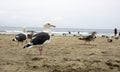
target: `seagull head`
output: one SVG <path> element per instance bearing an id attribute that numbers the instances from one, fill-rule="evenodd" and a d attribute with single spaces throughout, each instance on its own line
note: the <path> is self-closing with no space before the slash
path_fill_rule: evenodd
<path id="1" fill-rule="evenodd" d="M 44 26 L 44 28 L 51 29 L 49 28 L 55 27 L 56 27 L 56 26 L 49 23 L 46 23 Z"/>
<path id="2" fill-rule="evenodd" d="M 98 33 L 96 32 L 92 32 L 92 35 L 96 35 Z"/>
<path id="3" fill-rule="evenodd" d="M 46 23 L 44 26 L 43 31 L 46 32 L 50 34 L 51 32 L 51 28 L 57 27 L 56 26 L 49 23 Z"/>

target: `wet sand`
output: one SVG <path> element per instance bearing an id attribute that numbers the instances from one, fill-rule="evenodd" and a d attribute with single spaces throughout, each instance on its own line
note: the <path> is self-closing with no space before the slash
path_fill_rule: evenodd
<path id="1" fill-rule="evenodd" d="M 41 56 L 39 55 L 39 51 L 38 47 L 34 47 L 29 49 L 23 49 L 23 47 L 26 43 L 25 41 L 23 45 L 21 44 L 18 45 L 16 42 L 12 42 L 12 37 L 13 39 L 15 35 L 0 35 L 0 72 L 120 72 L 120 38 L 119 40 L 115 40 L 115 38 L 112 43 L 108 43 L 106 40 L 106 38 L 100 37 L 96 38 L 96 40 L 91 42 L 91 44 L 84 44 L 84 41 L 80 40 L 78 40 L 78 37 L 65 37 L 53 36 L 51 42 L 43 47 L 43 55 Z"/>

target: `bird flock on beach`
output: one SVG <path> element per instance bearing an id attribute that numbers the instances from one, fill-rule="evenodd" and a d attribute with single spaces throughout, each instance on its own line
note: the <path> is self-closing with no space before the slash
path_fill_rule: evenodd
<path id="1" fill-rule="evenodd" d="M 27 40 L 27 38 L 31 39 L 29 43 L 26 44 L 23 48 L 23 49 L 28 48 L 30 48 L 34 46 L 39 46 L 39 51 L 41 56 L 42 54 L 43 46 L 48 43 L 49 43 L 51 39 L 51 33 L 52 35 L 51 30 L 52 27 L 56 27 L 56 26 L 49 23 L 46 23 L 43 27 L 43 31 L 39 33 L 33 34 L 33 31 L 31 34 L 27 34 L 25 30 L 25 28 L 23 28 L 23 33 L 20 33 L 16 35 L 14 39 L 11 40 L 14 41 L 15 41 L 19 43 L 19 42 L 23 42 L 22 43 L 26 40 Z"/>
<path id="2" fill-rule="evenodd" d="M 23 45 L 23 49 L 31 48 L 35 46 L 37 47 L 38 45 L 39 50 L 39 54 L 42 55 L 43 47 L 43 46 L 51 41 L 52 31 L 51 33 L 51 28 L 57 27 L 56 26 L 49 23 L 45 23 L 47 24 L 44 24 L 43 29 L 43 31 L 38 33 L 36 33 L 33 31 L 32 30 L 30 34 L 27 34 L 26 29 L 27 28 L 23 27 L 23 33 L 16 34 L 14 38 L 11 40 L 17 42 L 19 46 L 19 43 L 22 43 L 22 46 L 24 42 L 27 42 L 27 39 L 31 39 L 30 40 L 24 47 Z M 80 36 L 72 35 L 78 37 L 78 40 L 82 40 L 85 41 L 85 44 L 88 44 L 86 43 L 90 44 L 90 42 L 95 40 L 97 38 L 96 34 L 98 33 L 95 31 L 93 32 L 92 32 L 88 35 L 87 36 L 83 35 L 80 34 Z M 102 35 L 102 37 L 105 37 L 107 42 L 111 43 L 113 40 L 114 36 L 108 36 Z M 119 39 L 119 36 L 115 36 L 115 39 Z M 66 36 L 66 34 L 63 34 L 63 36 Z M 71 34 L 69 31 L 68 34 Z"/>

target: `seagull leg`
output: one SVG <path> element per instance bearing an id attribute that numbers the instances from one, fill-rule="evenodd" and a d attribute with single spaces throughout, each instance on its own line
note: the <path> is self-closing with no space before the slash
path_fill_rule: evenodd
<path id="1" fill-rule="evenodd" d="M 22 41 L 22 45 L 23 47 L 23 43 Z"/>
<path id="2" fill-rule="evenodd" d="M 39 47 L 39 50 L 41 56 L 42 54 L 42 47 Z"/>

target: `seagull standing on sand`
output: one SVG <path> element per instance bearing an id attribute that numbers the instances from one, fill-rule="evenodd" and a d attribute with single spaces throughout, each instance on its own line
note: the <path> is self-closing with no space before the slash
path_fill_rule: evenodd
<path id="1" fill-rule="evenodd" d="M 36 45 L 40 45 L 39 49 L 40 55 L 42 55 L 43 45 L 50 42 L 51 38 L 51 27 L 55 27 L 56 26 L 49 24 L 51 23 L 48 23 L 44 25 L 43 32 L 35 34 L 28 44 L 23 47 L 24 48 L 30 48 Z"/>
<path id="2" fill-rule="evenodd" d="M 92 34 L 87 36 L 85 36 L 81 38 L 79 38 L 79 40 L 83 40 L 87 42 L 89 42 L 90 45 L 90 41 L 94 40 L 96 38 L 95 34 L 96 36 L 96 32 L 92 32 Z"/>
<path id="3" fill-rule="evenodd" d="M 14 41 L 18 42 L 18 45 L 20 41 L 21 42 L 23 43 L 27 38 L 26 29 L 27 28 L 23 27 L 23 33 L 20 33 L 16 35 L 14 39 L 11 40 Z"/>
<path id="4" fill-rule="evenodd" d="M 112 37 L 107 37 L 107 42 L 111 43 L 113 41 Z"/>

